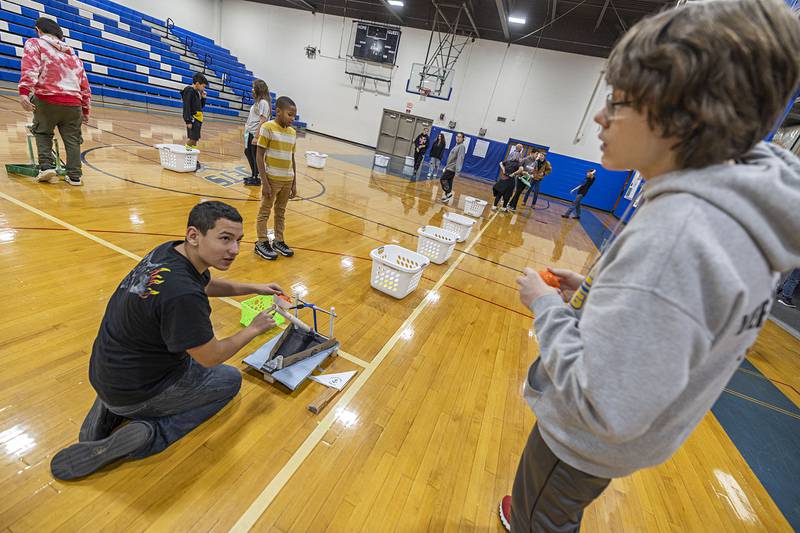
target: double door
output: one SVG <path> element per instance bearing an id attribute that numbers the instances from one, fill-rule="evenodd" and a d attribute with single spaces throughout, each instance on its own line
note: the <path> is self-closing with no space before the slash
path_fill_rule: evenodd
<path id="1" fill-rule="evenodd" d="M 413 141 L 426 127 L 430 128 L 433 122 L 431 119 L 384 109 L 377 145 L 377 152 L 402 157 L 411 156 L 414 152 Z"/>

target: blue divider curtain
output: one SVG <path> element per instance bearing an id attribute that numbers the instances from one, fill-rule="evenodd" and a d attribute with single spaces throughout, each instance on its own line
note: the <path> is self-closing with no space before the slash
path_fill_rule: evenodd
<path id="1" fill-rule="evenodd" d="M 541 193 L 563 200 L 569 204 L 576 196 L 570 190 L 582 183 L 588 170 L 592 167 L 596 169 L 596 181 L 583 201 L 583 205 L 611 212 L 621 195 L 628 177 L 628 172 L 607 171 L 598 163 L 550 152 L 546 155 L 554 170 L 543 180 Z M 469 144 L 462 172 L 465 176 L 493 182 L 499 178 L 499 164 L 506 156 L 511 145 L 519 143 L 532 148 L 547 150 L 547 146 L 512 138 L 507 142 L 501 142 L 485 138 L 467 135 Z M 443 163 L 455 143 L 455 138 L 457 131 L 434 126 L 431 131 L 431 146 L 440 132 L 452 132 L 451 140 L 443 155 Z M 485 157 L 477 157 L 474 152 L 478 141 L 489 142 Z"/>

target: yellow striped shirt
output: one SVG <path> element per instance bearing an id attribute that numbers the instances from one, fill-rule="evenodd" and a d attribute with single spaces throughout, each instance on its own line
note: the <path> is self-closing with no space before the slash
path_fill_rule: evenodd
<path id="1" fill-rule="evenodd" d="M 265 160 L 268 178 L 277 181 L 292 181 L 294 177 L 292 162 L 296 143 L 296 130 L 290 126 L 283 129 L 275 120 L 263 124 L 260 130 L 257 145 L 266 149 Z"/>

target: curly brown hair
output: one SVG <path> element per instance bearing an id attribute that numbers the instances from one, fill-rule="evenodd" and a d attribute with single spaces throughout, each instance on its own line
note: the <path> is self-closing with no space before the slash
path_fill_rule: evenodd
<path id="1" fill-rule="evenodd" d="M 771 130 L 800 83 L 800 19 L 780 0 L 729 0 L 693 4 L 666 11 L 638 22 L 617 44 L 609 57 L 606 80 L 616 90 L 621 90 L 636 109 L 647 114 L 650 127 L 661 131 L 663 136 L 679 139 L 673 147 L 680 168 L 699 168 L 740 156 L 747 152 Z"/>

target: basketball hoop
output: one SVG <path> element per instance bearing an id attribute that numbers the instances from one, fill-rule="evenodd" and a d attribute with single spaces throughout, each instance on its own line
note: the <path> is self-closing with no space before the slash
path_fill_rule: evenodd
<path id="1" fill-rule="evenodd" d="M 431 89 L 426 87 L 422 87 L 419 91 L 420 96 L 419 100 L 421 101 L 425 101 L 428 96 L 430 95 L 431 91 Z"/>

